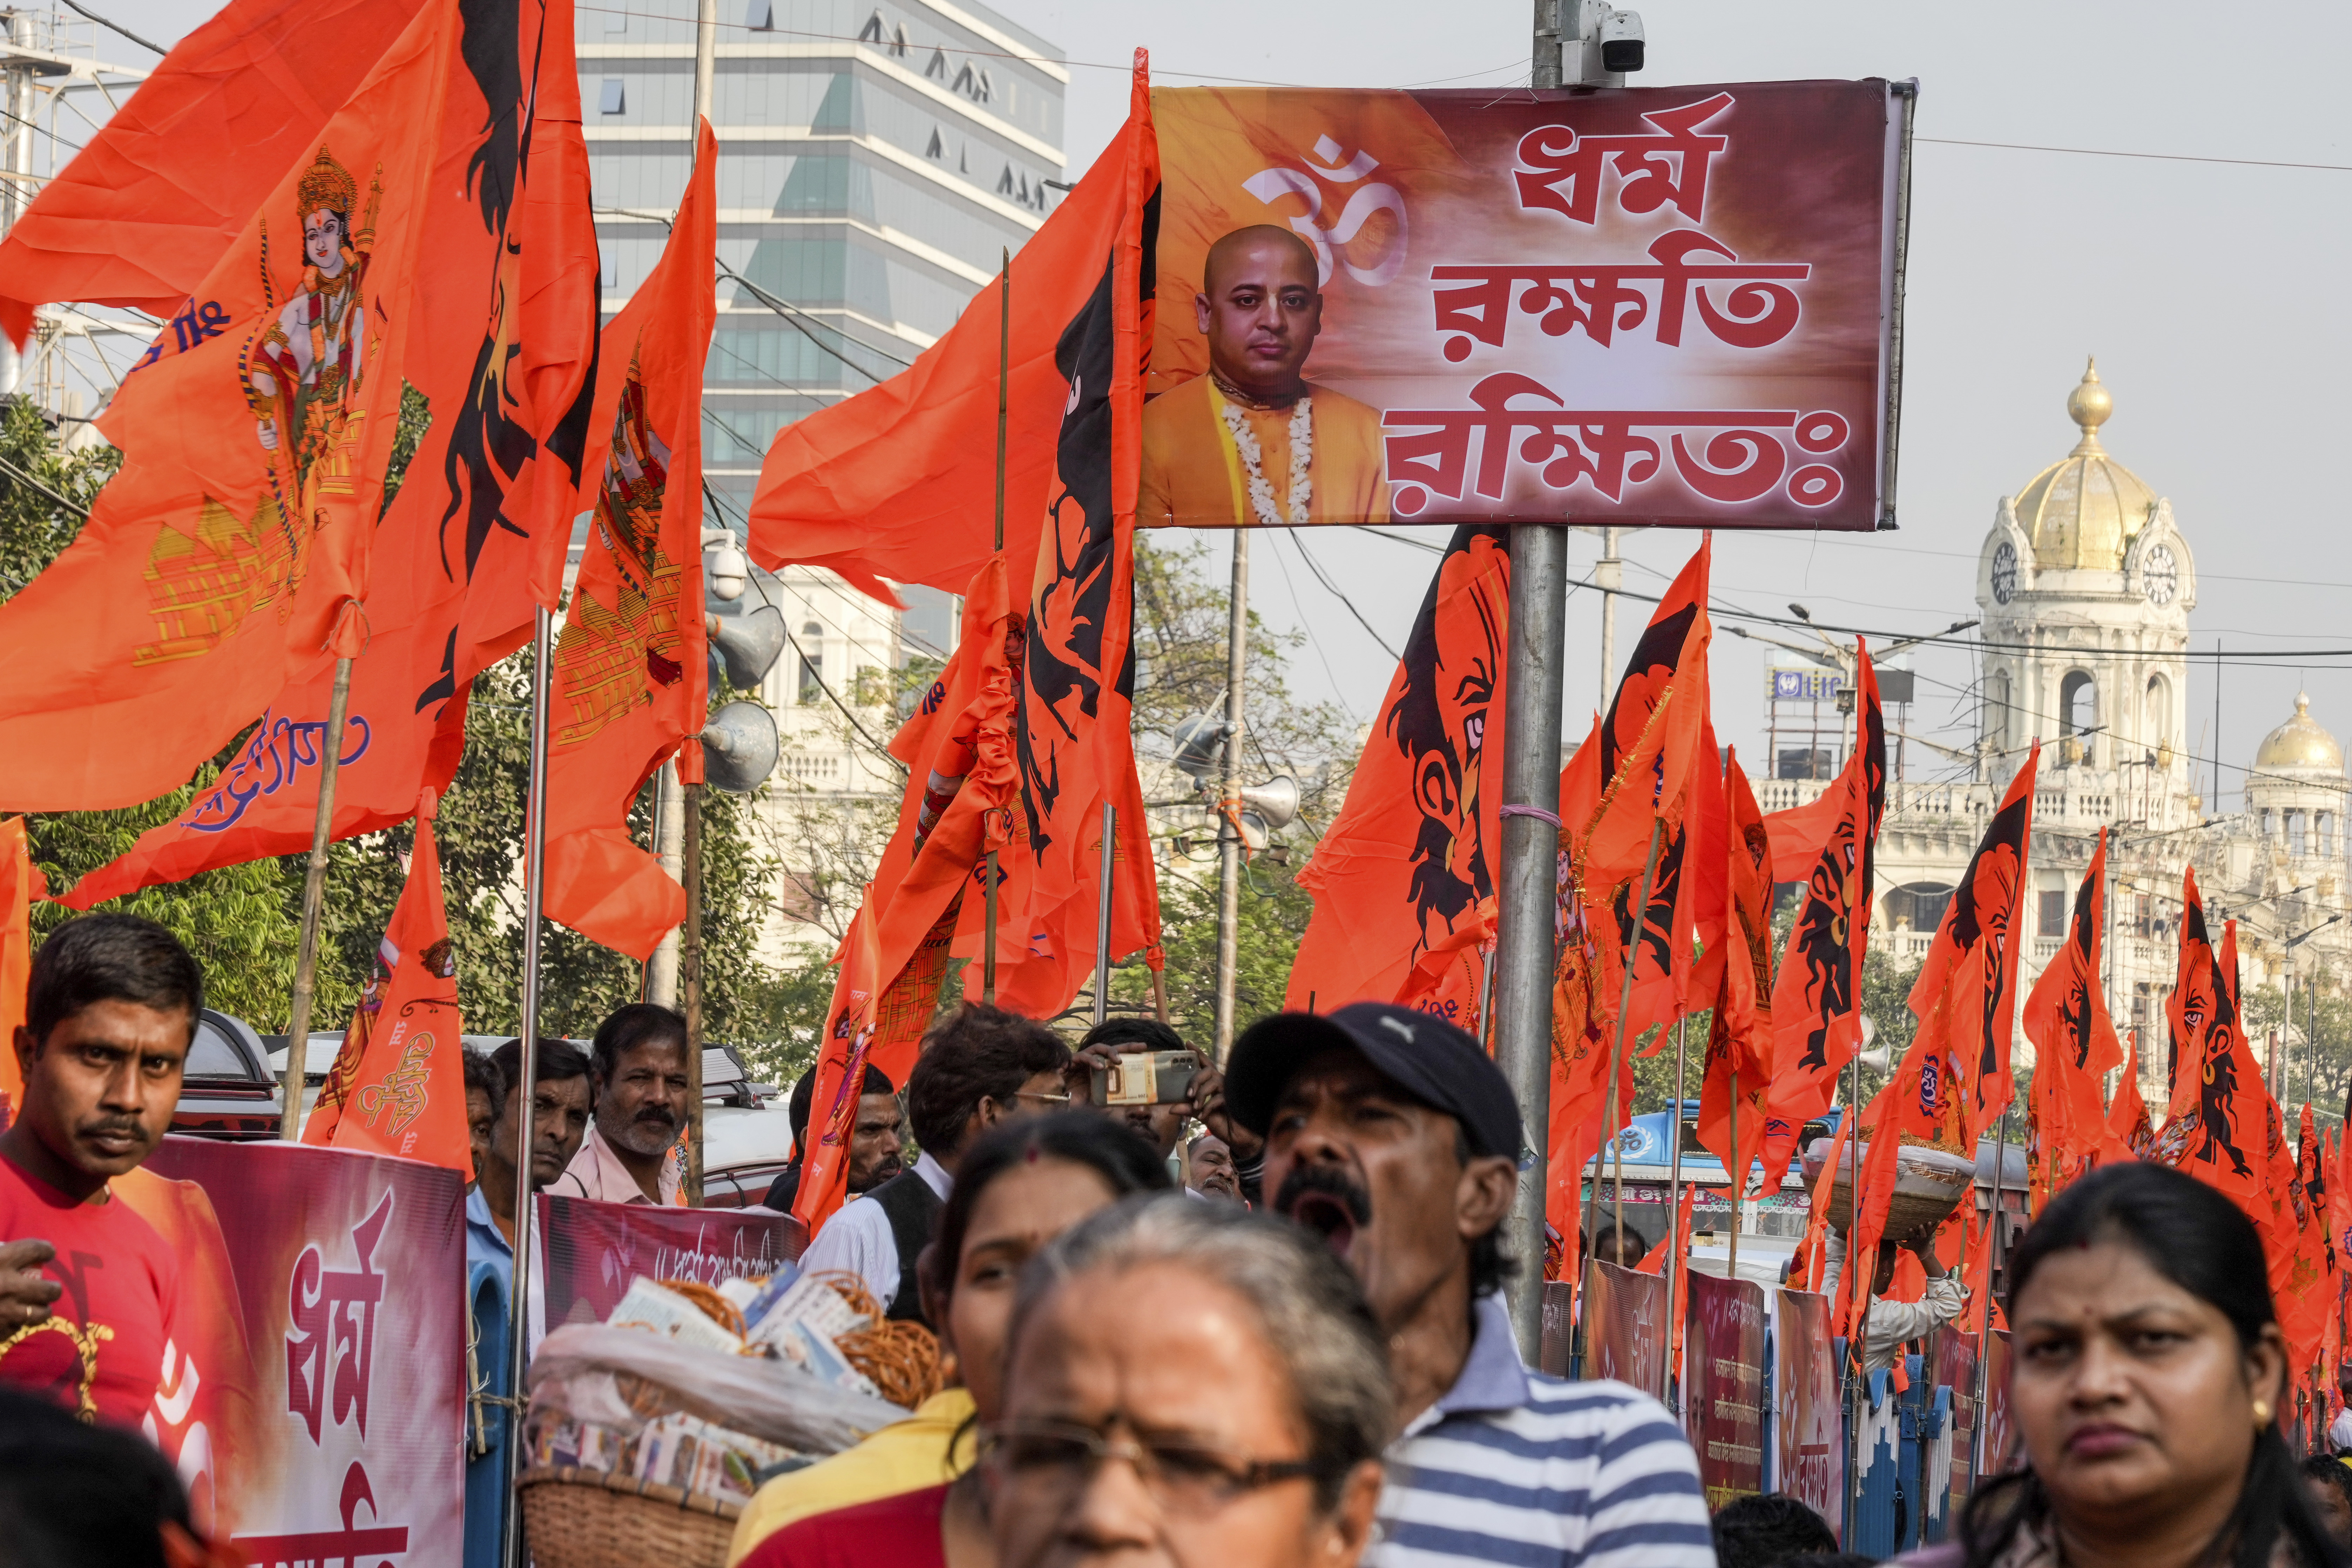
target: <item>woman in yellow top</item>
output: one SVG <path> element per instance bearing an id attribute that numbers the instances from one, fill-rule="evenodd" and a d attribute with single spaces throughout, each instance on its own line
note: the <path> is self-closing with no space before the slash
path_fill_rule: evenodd
<path id="1" fill-rule="evenodd" d="M 1034 1254 L 1080 1220 L 1133 1193 L 1169 1189 L 1170 1177 L 1152 1148 L 1120 1122 L 1091 1110 L 1070 1110 L 1003 1124 L 980 1139 L 960 1162 L 956 1184 L 918 1268 L 925 1309 L 961 1370 L 961 1384 L 935 1395 L 908 1418 L 883 1429 L 855 1448 L 767 1482 L 746 1507 L 730 1548 L 729 1568 L 823 1560 L 801 1536 L 824 1531 L 821 1515 L 906 1495 L 928 1510 L 950 1568 L 988 1568 L 994 1559 L 976 1489 L 966 1480 L 975 1452 L 975 1423 L 995 1418 L 1004 1340 L 1021 1267 Z"/>

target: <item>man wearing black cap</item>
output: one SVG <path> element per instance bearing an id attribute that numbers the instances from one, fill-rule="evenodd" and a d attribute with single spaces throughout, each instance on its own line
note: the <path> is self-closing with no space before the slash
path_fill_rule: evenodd
<path id="1" fill-rule="evenodd" d="M 1358 1274 L 1389 1341 L 1402 1434 L 1390 1450 L 1390 1479 L 1380 1506 L 1381 1537 L 1365 1563 L 1555 1563 L 1593 1568 L 1706 1568 L 1714 1563 L 1708 1521 L 1693 1453 L 1676 1424 L 1654 1399 L 1619 1383 L 1554 1381 L 1522 1365 L 1500 1289 L 1513 1269 L 1497 1233 L 1512 1202 L 1523 1130 L 1507 1079 L 1469 1035 L 1428 1015 L 1383 1003 L 1356 1003 L 1329 1015 L 1280 1014 L 1258 1022 L 1235 1043 L 1224 1087 L 1235 1121 L 1267 1139 L 1264 1182 L 1275 1210 L 1319 1233 Z"/>

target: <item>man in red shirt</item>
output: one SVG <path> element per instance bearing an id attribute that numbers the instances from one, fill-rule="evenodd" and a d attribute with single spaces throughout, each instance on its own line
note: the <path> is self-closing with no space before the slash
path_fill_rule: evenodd
<path id="1" fill-rule="evenodd" d="M 138 1167 L 169 1128 L 202 1001 L 202 973 L 181 943 L 162 926 L 138 917 L 101 913 L 69 921 L 47 937 L 31 963 L 24 1023 L 12 1041 L 24 1082 L 23 1112 L 0 1136 L 0 1379 L 49 1396 L 83 1419 L 137 1427 L 154 1400 L 180 1300 L 178 1262 L 158 1232 L 111 1194 L 108 1182 Z"/>

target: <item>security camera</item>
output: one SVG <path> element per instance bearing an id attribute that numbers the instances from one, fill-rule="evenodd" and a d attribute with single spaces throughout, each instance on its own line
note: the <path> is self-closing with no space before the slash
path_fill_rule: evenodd
<path id="1" fill-rule="evenodd" d="M 1602 18 L 1599 33 L 1601 66 L 1605 71 L 1618 74 L 1641 71 L 1644 66 L 1645 37 L 1642 19 L 1638 13 L 1611 9 Z"/>
<path id="2" fill-rule="evenodd" d="M 707 556 L 711 593 L 721 601 L 732 601 L 740 597 L 746 589 L 749 571 L 746 557 L 729 533 Z"/>

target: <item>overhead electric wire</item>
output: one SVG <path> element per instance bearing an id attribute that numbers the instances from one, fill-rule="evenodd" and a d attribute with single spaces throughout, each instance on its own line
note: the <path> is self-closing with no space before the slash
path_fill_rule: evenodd
<path id="1" fill-rule="evenodd" d="M 798 318 L 809 313 L 780 299 L 732 269 L 723 261 L 715 263 L 720 272 L 751 292 L 756 299 L 792 323 L 821 349 L 877 384 L 886 379 L 851 359 L 820 339 Z M 819 321 L 847 342 L 902 368 L 910 368 L 912 362 L 900 359 L 877 346 L 851 336 L 845 330 Z"/>
<path id="2" fill-rule="evenodd" d="M 5 458 L 0 458 L 0 472 L 5 472 L 52 501 L 87 521 L 90 515 L 88 510 L 47 487 L 42 482 Z"/>
<path id="3" fill-rule="evenodd" d="M 77 0 L 61 0 L 67 6 L 86 18 L 160 56 L 168 56 L 168 50 L 87 7 Z"/>
<path id="4" fill-rule="evenodd" d="M 1291 536 L 1291 542 L 1310 571 L 1323 586 L 1337 598 L 1390 658 L 1396 659 L 1401 657 L 1385 640 L 1369 620 L 1336 584 L 1307 549 L 1296 528 L 1288 528 L 1284 531 Z"/>

